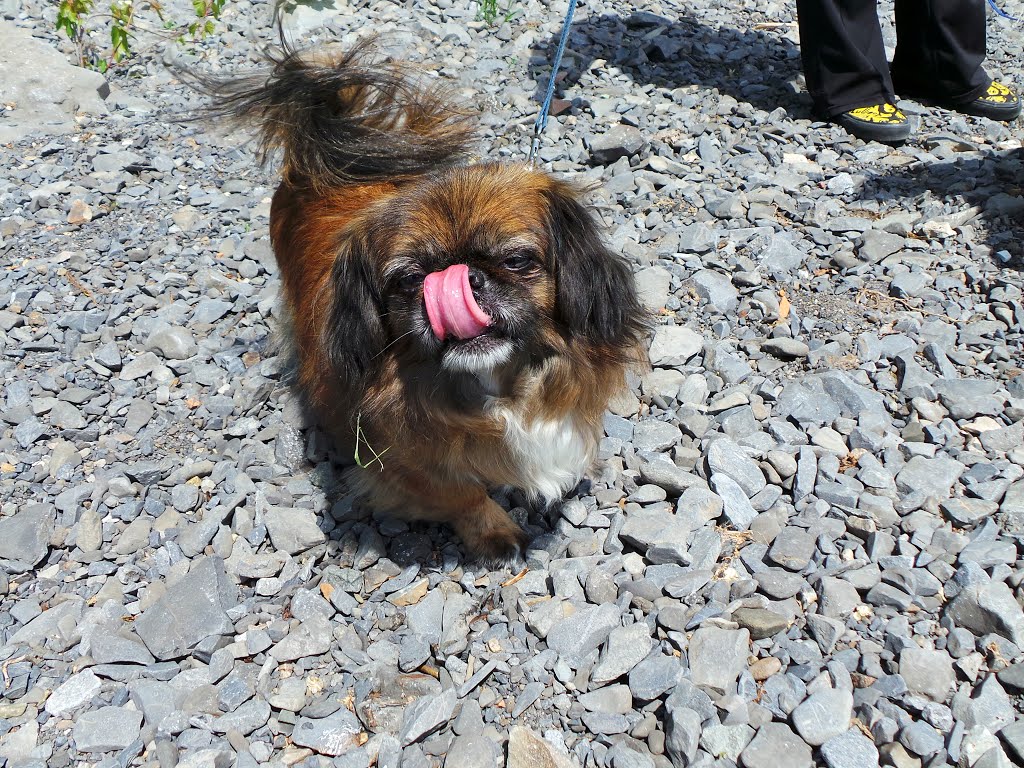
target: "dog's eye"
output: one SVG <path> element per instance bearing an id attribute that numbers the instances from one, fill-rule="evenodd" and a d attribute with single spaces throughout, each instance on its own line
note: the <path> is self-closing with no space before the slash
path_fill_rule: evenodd
<path id="1" fill-rule="evenodd" d="M 418 273 L 410 273 L 400 278 L 397 283 L 398 288 L 403 291 L 415 291 L 424 281 L 425 275 Z"/>
<path id="2" fill-rule="evenodd" d="M 524 272 L 528 271 L 536 266 L 536 261 L 532 255 L 525 253 L 519 253 L 505 259 L 502 263 L 502 267 L 514 272 Z"/>

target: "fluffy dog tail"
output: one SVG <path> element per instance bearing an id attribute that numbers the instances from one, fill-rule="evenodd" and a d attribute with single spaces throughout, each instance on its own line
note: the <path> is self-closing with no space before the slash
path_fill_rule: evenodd
<path id="1" fill-rule="evenodd" d="M 327 189 L 353 183 L 414 176 L 455 164 L 467 156 L 475 127 L 472 114 L 453 108 L 443 88 L 422 85 L 403 65 L 383 61 L 369 42 L 364 42 L 346 52 L 317 59 L 286 48 L 278 55 L 266 54 L 272 68 L 269 73 L 229 79 L 192 75 L 190 79 L 213 99 L 208 114 L 258 124 L 260 153 L 264 162 L 277 149 L 283 150 L 283 173 L 290 185 Z"/>

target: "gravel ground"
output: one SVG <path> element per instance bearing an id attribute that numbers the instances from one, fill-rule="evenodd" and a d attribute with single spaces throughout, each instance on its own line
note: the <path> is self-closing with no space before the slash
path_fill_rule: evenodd
<path id="1" fill-rule="evenodd" d="M 615 244 L 634 260 L 645 298 L 661 319 L 650 350 L 654 367 L 612 408 L 593 481 L 549 513 L 526 509 L 516 495 L 502 500 L 535 536 L 524 574 L 472 571 L 448 530 L 368 517 L 337 482 L 338 458 L 290 397 L 273 344 L 276 272 L 266 235 L 273 171 L 258 168 L 245 137 L 171 119 L 199 103 L 164 66 L 174 60 L 224 72 L 247 68 L 270 32 L 268 3 L 231 0 L 216 34 L 197 46 L 151 44 L 109 76 L 98 101 L 95 80 L 63 80 L 72 49 L 53 35 L 54 3 L 3 0 L 0 39 L 24 61 L 4 68 L 7 85 L 27 76 L 66 89 L 65 113 L 42 117 L 5 95 L 0 151 L 0 370 L 0 768 L 306 766 L 403 768 L 726 767 L 1008 766 L 1024 762 L 1024 421 L 1023 160 L 1018 127 L 903 104 L 918 124 L 917 138 L 901 149 L 862 143 L 807 117 L 791 3 L 586 3 L 577 14 L 557 116 L 550 121 L 540 157 L 553 170 L 591 183 Z M 415 1 L 320 12 L 300 9 L 288 22 L 296 37 L 348 41 L 372 25 L 396 52 L 463 89 L 464 102 L 484 110 L 480 155 L 521 161 L 564 5 L 526 1 L 518 18 L 489 29 L 459 0 Z M 990 16 L 990 71 L 1020 84 L 1021 27 Z M 27 45 L 63 54 L 45 67 Z M 1024 2 L 1005 0 L 1004 10 L 1024 16 Z"/>

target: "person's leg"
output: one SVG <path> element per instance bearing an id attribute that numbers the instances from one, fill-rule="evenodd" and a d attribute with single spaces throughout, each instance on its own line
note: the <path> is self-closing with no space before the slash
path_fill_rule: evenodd
<path id="1" fill-rule="evenodd" d="M 876 0 L 797 0 L 801 52 L 806 83 L 816 111 L 823 116 L 831 118 L 857 108 L 895 101 L 876 8 Z"/>
<path id="2" fill-rule="evenodd" d="M 839 124 L 852 134 L 866 140 L 899 143 L 909 137 L 910 129 L 906 116 L 893 106 L 895 99 L 877 14 L 876 0 L 797 0 L 801 47 L 806 83 L 818 114 Z"/>
<path id="3" fill-rule="evenodd" d="M 1021 112 L 1020 98 L 1011 88 L 992 80 L 983 67 L 986 51 L 986 0 L 895 0 L 898 44 L 892 67 L 893 79 L 901 95 L 926 99 L 959 111 L 1005 121 L 1015 119 Z"/>
<path id="4" fill-rule="evenodd" d="M 983 94 L 992 81 L 982 67 L 986 53 L 986 0 L 896 0 L 897 49 L 892 64 L 893 79 L 901 95 L 928 97 L 950 102 L 968 102 Z"/>

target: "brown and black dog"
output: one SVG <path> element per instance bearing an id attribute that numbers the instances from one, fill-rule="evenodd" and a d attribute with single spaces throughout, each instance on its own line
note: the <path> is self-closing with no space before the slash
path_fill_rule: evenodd
<path id="1" fill-rule="evenodd" d="M 575 188 L 527 166 L 467 162 L 474 125 L 436 89 L 420 86 L 404 66 L 379 61 L 368 44 L 338 55 L 309 57 L 285 51 L 262 76 L 207 84 L 217 113 L 257 123 L 264 154 L 283 151 L 282 181 L 273 199 L 270 226 L 298 368 L 298 385 L 319 419 L 341 448 L 362 444 L 364 464 L 355 479 L 374 505 L 408 519 L 440 521 L 453 525 L 471 554 L 492 562 L 512 558 L 525 544 L 524 533 L 488 494 L 488 488 L 511 485 L 535 499 L 553 501 L 575 485 L 594 457 L 607 402 L 625 386 L 625 371 L 644 360 L 648 324 L 628 261 L 605 246 L 597 224 Z"/>

